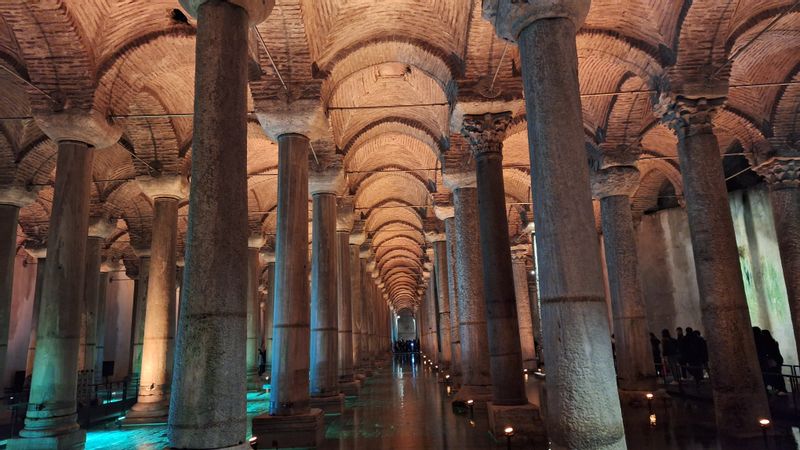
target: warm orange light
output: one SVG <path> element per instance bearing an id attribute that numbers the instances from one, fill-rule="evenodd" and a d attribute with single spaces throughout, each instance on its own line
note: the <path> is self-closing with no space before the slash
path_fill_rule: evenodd
<path id="1" fill-rule="evenodd" d="M 649 420 L 650 426 L 655 426 L 656 424 L 656 416 L 655 414 L 651 414 L 649 417 Z"/>
<path id="2" fill-rule="evenodd" d="M 469 401 L 468 399 L 466 403 L 468 406 L 472 406 L 474 403 L 474 402 L 471 398 Z"/>
<path id="3" fill-rule="evenodd" d="M 647 393 L 645 396 L 647 400 L 652 400 L 654 397 L 655 396 L 651 393 Z"/>
<path id="4" fill-rule="evenodd" d="M 769 419 L 765 418 L 762 418 L 758 421 L 761 428 L 766 428 L 770 426 L 771 422 Z"/>
<path id="5" fill-rule="evenodd" d="M 514 434 L 514 430 L 513 427 L 509 426 L 508 426 L 504 428 L 504 434 L 507 436 L 511 436 Z"/>

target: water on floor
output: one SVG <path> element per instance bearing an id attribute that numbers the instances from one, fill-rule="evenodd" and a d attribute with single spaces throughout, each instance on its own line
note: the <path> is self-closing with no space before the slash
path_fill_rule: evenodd
<path id="1" fill-rule="evenodd" d="M 378 370 L 374 376 L 366 380 L 358 398 L 347 398 L 344 414 L 326 416 L 326 437 L 322 450 L 427 449 L 507 449 L 507 441 L 495 442 L 487 431 L 486 413 L 476 410 L 473 416 L 466 414 L 459 415 L 452 412 L 447 386 L 437 382 L 436 375 L 419 363 L 419 357 L 406 355 Z M 711 404 L 672 398 L 669 402 L 654 402 L 655 425 L 651 424 L 651 412 L 646 408 L 625 408 L 623 412 L 629 450 L 665 450 L 669 449 L 692 450 L 793 450 L 798 448 L 792 435 L 800 434 L 799 430 L 780 423 L 774 428 L 785 436 L 747 441 L 719 442 L 713 429 L 713 412 Z M 89 430 L 86 449 L 95 450 L 149 450 L 162 449 L 167 445 L 166 426 L 118 428 L 115 423 Z M 261 393 L 248 396 L 248 416 L 252 417 L 265 412 L 267 396 Z M 533 376 L 527 380 L 529 399 L 538 404 L 540 384 Z"/>

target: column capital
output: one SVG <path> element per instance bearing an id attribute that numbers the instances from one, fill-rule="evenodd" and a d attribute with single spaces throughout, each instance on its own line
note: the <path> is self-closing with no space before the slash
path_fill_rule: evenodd
<path id="1" fill-rule="evenodd" d="M 87 236 L 106 240 L 117 230 L 117 225 L 118 219 L 111 219 L 102 215 L 101 217 L 90 217 Z"/>
<path id="2" fill-rule="evenodd" d="M 771 189 L 797 188 L 800 187 L 800 157 L 780 157 L 776 156 L 769 159 L 754 167 L 754 171 L 765 178 Z"/>
<path id="3" fill-rule="evenodd" d="M 678 135 L 679 139 L 698 134 L 707 134 L 713 132 L 712 120 L 725 101 L 724 97 L 709 98 L 701 97 L 695 98 L 676 95 L 662 94 L 655 108 L 656 115 L 661 117 L 661 121 L 666 124 Z"/>
<path id="4" fill-rule="evenodd" d="M 372 256 L 373 252 L 371 248 L 366 248 L 368 249 L 360 249 L 359 255 L 360 259 L 365 259 L 369 260 Z"/>
<path id="5" fill-rule="evenodd" d="M 145 258 L 150 258 L 151 256 L 151 250 L 148 246 L 148 248 L 140 248 L 132 247 L 134 255 L 138 258 L 140 259 Z"/>
<path id="6" fill-rule="evenodd" d="M 38 126 L 49 138 L 56 142 L 67 141 L 83 142 L 97 149 L 102 149 L 110 147 L 117 143 L 122 133 L 120 128 L 109 123 L 102 114 L 94 110 L 84 111 L 68 110 L 57 112 L 36 114 L 35 119 Z"/>
<path id="7" fill-rule="evenodd" d="M 181 175 L 162 175 L 157 177 L 147 176 L 137 176 L 135 179 L 141 191 L 153 202 L 158 198 L 169 198 L 174 199 L 180 202 L 188 197 L 189 193 L 189 186 L 187 178 Z"/>
<path id="8" fill-rule="evenodd" d="M 354 215 L 354 198 L 351 196 L 343 196 L 337 199 L 337 208 L 336 231 L 339 232 L 351 232 L 353 229 L 355 220 Z"/>
<path id="9" fill-rule="evenodd" d="M 262 265 L 266 265 L 271 263 L 275 263 L 276 260 L 274 251 L 262 250 L 259 253 L 259 258 L 260 262 Z"/>
<path id="10" fill-rule="evenodd" d="M 630 166 L 612 166 L 599 170 L 593 171 L 591 179 L 593 197 L 599 199 L 614 196 L 632 196 L 638 187 L 640 174 L 637 168 Z"/>
<path id="11" fill-rule="evenodd" d="M 322 194 L 342 195 L 345 187 L 345 181 L 344 172 L 339 164 L 334 166 L 325 168 L 321 170 L 316 170 L 312 167 L 309 171 L 309 195 Z"/>
<path id="12" fill-rule="evenodd" d="M 484 0 L 482 14 L 484 19 L 494 24 L 497 34 L 504 39 L 516 42 L 524 29 L 535 21 L 542 19 L 565 18 L 570 20 L 574 23 L 576 31 L 581 27 L 588 13 L 590 6 L 590 0 Z"/>
<path id="13" fill-rule="evenodd" d="M 446 241 L 446 234 L 442 232 L 425 232 L 425 237 L 428 242 L 433 243 Z M 431 251 L 433 251 L 432 248 Z"/>
<path id="14" fill-rule="evenodd" d="M 115 257 L 106 258 L 101 262 L 100 269 L 100 273 L 106 273 L 119 271 L 122 269 L 122 265 L 121 260 Z"/>
<path id="15" fill-rule="evenodd" d="M 353 245 L 358 246 L 362 245 L 366 239 L 366 235 L 363 231 L 359 233 L 351 233 L 349 237 L 349 245 Z"/>
<path id="16" fill-rule="evenodd" d="M 37 200 L 40 187 L 37 186 L 29 188 L 17 185 L 7 185 L 9 186 L 0 187 L 0 205 L 10 205 L 22 208 L 31 204 Z"/>
<path id="17" fill-rule="evenodd" d="M 463 119 L 462 130 L 462 135 L 468 139 L 473 156 L 477 159 L 479 156 L 492 153 L 501 154 L 502 146 L 506 131 L 512 120 L 512 116 L 511 112 L 505 112 L 501 113 L 489 113 L 477 115 L 465 115 Z"/>
<path id="18" fill-rule="evenodd" d="M 266 240 L 262 233 L 252 233 L 248 238 L 248 249 L 260 249 L 265 244 Z"/>
<path id="19" fill-rule="evenodd" d="M 452 191 L 463 188 L 477 188 L 477 179 L 475 171 L 472 171 L 450 172 L 445 172 L 442 176 L 444 185 Z"/>
<path id="20" fill-rule="evenodd" d="M 529 249 L 527 245 L 515 245 L 510 248 L 511 251 L 512 261 L 525 261 L 527 257 L 527 253 Z"/>
<path id="21" fill-rule="evenodd" d="M 437 218 L 442 221 L 449 219 L 454 217 L 454 206 L 451 204 L 447 204 L 443 205 L 438 205 L 434 206 L 434 213 Z"/>
<path id="22" fill-rule="evenodd" d="M 28 246 L 27 243 L 25 247 L 25 251 L 30 257 L 37 259 L 45 259 L 47 254 L 47 246 L 32 246 L 34 245 Z"/>
<path id="23" fill-rule="evenodd" d="M 330 127 L 321 103 L 318 99 L 299 100 L 281 99 L 275 100 L 257 101 L 256 106 L 256 116 L 267 136 L 276 142 L 280 136 L 290 134 L 301 135 L 310 141 L 330 137 Z"/>
<path id="24" fill-rule="evenodd" d="M 367 262 L 366 267 L 366 271 L 371 274 L 375 268 L 376 263 L 374 259 L 369 259 Z"/>
<path id="25" fill-rule="evenodd" d="M 250 26 L 256 25 L 264 21 L 270 14 L 274 6 L 275 0 L 225 0 L 228 2 L 242 8 L 247 12 Z M 182 7 L 193 17 L 197 18 L 199 7 L 209 0 L 179 0 Z"/>

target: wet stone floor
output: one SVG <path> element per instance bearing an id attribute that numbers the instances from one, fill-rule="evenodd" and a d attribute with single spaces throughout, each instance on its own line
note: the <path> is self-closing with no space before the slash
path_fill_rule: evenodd
<path id="1" fill-rule="evenodd" d="M 326 416 L 326 440 L 320 449 L 356 450 L 399 449 L 506 449 L 507 441 L 495 442 L 487 432 L 487 418 L 485 412 L 476 410 L 473 417 L 456 414 L 452 411 L 446 385 L 437 382 L 435 375 L 421 365 L 419 358 L 406 355 L 378 370 L 362 387 L 360 397 L 347 398 L 344 414 Z M 669 449 L 692 450 L 787 450 L 800 448 L 794 443 L 800 439 L 800 429 L 778 421 L 774 429 L 782 435 L 745 441 L 721 442 L 713 431 L 713 412 L 711 404 L 672 398 L 669 402 L 654 402 L 653 409 L 657 419 L 654 427 L 650 423 L 650 412 L 647 407 L 623 409 L 628 448 L 632 450 L 654 450 Z M 166 425 L 143 427 L 121 428 L 112 423 L 89 429 L 86 448 L 93 450 L 141 450 L 162 449 L 167 446 Z M 267 394 L 248 394 L 248 416 L 252 417 L 265 412 Z M 538 403 L 540 382 L 531 376 L 527 381 L 529 398 L 534 403 Z M 543 445 L 526 449 L 545 450 Z"/>

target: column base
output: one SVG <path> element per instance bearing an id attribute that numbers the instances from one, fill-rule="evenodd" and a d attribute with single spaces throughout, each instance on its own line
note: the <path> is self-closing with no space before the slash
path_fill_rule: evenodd
<path id="1" fill-rule="evenodd" d="M 341 393 L 336 395 L 320 397 L 310 396 L 309 405 L 312 408 L 318 408 L 325 414 L 341 414 L 344 407 L 344 394 Z"/>
<path id="2" fill-rule="evenodd" d="M 507 439 L 504 429 L 509 426 L 513 428 L 513 435 L 510 440 L 514 444 L 537 442 L 546 443 L 547 441 L 545 426 L 537 407 L 529 403 L 524 405 L 504 406 L 498 405 L 488 402 L 487 409 L 490 432 L 495 439 L 499 441 Z"/>
<path id="3" fill-rule="evenodd" d="M 357 380 L 352 380 L 354 381 L 339 382 L 339 389 L 341 393 L 348 397 L 355 397 L 359 395 L 361 386 L 361 381 Z"/>
<path id="4" fill-rule="evenodd" d="M 260 447 L 267 448 L 318 447 L 323 443 L 325 432 L 323 411 L 312 407 L 309 413 L 289 416 L 272 416 L 265 414 L 254 417 L 252 421 L 252 435 L 256 437 Z"/>
<path id="5" fill-rule="evenodd" d="M 363 382 L 367 377 L 365 373 L 362 371 L 359 372 L 354 374 L 354 378 L 358 381 Z"/>
<path id="6" fill-rule="evenodd" d="M 166 424 L 167 422 L 169 410 L 169 405 L 163 402 L 150 404 L 143 404 L 137 403 L 127 412 L 125 418 L 122 422 L 122 426 L 149 424 Z"/>
<path id="7" fill-rule="evenodd" d="M 84 448 L 86 437 L 86 431 L 81 429 L 77 429 L 67 433 L 54 436 L 42 437 L 31 437 L 27 438 L 23 437 L 8 439 L 6 449 L 9 450 L 76 450 Z"/>
<path id="8" fill-rule="evenodd" d="M 455 395 L 451 403 L 453 411 L 457 413 L 468 412 L 469 410 L 468 400 L 473 400 L 472 410 L 486 410 L 487 404 L 492 399 L 491 386 L 486 386 L 464 385 Z"/>

